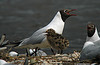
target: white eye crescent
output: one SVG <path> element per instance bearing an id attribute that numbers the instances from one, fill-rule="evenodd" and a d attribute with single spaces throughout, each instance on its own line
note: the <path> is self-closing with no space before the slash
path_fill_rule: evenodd
<path id="1" fill-rule="evenodd" d="M 64 12 L 67 12 L 67 10 L 64 10 Z"/>

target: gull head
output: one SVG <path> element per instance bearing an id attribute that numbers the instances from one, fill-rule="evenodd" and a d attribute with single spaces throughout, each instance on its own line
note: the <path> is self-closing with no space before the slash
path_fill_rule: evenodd
<path id="1" fill-rule="evenodd" d="M 55 30 L 51 29 L 49 29 L 46 31 L 47 35 L 50 35 L 55 34 Z"/>
<path id="2" fill-rule="evenodd" d="M 62 9 L 64 10 L 60 10 L 61 17 L 64 22 L 68 17 L 72 16 L 76 16 L 76 14 L 70 14 L 70 12 L 77 10 L 75 9 L 70 10 L 68 9 Z"/>
<path id="3" fill-rule="evenodd" d="M 87 25 L 87 31 L 88 37 L 92 37 L 94 35 L 95 31 L 95 29 L 96 29 L 94 24 L 90 23 Z"/>

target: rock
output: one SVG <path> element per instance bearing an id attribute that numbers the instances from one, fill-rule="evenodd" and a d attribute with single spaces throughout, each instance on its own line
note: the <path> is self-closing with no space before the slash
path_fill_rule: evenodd
<path id="1" fill-rule="evenodd" d="M 9 54 L 9 56 L 18 56 L 18 53 L 14 51 L 11 51 Z"/>
<path id="2" fill-rule="evenodd" d="M 14 64 L 9 63 L 4 60 L 0 59 L 0 65 L 16 65 Z"/>

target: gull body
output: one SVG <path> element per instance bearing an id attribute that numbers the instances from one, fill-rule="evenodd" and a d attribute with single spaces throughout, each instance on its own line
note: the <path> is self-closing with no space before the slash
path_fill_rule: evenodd
<path id="1" fill-rule="evenodd" d="M 25 39 L 21 42 L 19 46 L 21 46 L 29 44 L 32 45 L 30 44 L 34 44 L 33 47 L 35 47 L 40 46 L 38 47 L 43 48 L 50 47 L 50 45 L 46 43 L 48 43 L 48 41 L 46 41 L 45 33 L 46 35 L 45 31 L 51 28 L 55 30 L 57 33 L 62 34 L 65 22 L 63 22 L 63 20 L 61 18 L 60 12 L 58 12 L 52 21 L 46 26 L 38 30 L 30 37 Z M 41 46 L 42 43 L 43 46 Z M 61 28 L 58 28 L 59 27 Z M 41 43 L 41 44 L 40 45 L 40 43 Z M 44 45 L 45 45 L 45 46 L 44 47 Z"/>
<path id="2" fill-rule="evenodd" d="M 86 41 L 81 52 L 80 56 L 80 60 L 84 60 L 96 58 L 95 57 L 100 54 L 100 40 L 97 29 L 94 24 L 90 23 L 87 25 L 87 36 Z"/>
<path id="3" fill-rule="evenodd" d="M 60 50 L 61 51 L 60 54 L 62 54 L 64 49 L 66 49 L 69 45 L 69 41 L 60 34 L 56 33 L 55 30 L 51 29 L 49 29 L 46 31 L 47 35 L 47 39 L 52 48 L 53 48 L 59 51 Z"/>
<path id="4" fill-rule="evenodd" d="M 19 45 L 20 48 L 20 46 L 23 47 L 28 47 L 29 45 L 30 48 L 33 47 L 31 48 L 36 47 L 43 48 L 47 48 L 51 47 L 48 43 L 47 39 L 46 38 L 46 33 L 45 32 L 49 29 L 51 28 L 55 30 L 56 33 L 61 34 L 63 33 L 64 25 L 67 18 L 71 16 L 75 16 L 75 14 L 69 14 L 69 12 L 74 11 L 74 10 L 75 9 L 71 10 L 65 9 L 67 10 L 61 10 L 57 12 L 57 13 L 51 22 L 46 26 L 40 29 L 33 33 L 33 35 L 28 38 L 27 38 L 23 40 L 22 41 Z M 26 45 L 28 46 L 25 46 Z"/>

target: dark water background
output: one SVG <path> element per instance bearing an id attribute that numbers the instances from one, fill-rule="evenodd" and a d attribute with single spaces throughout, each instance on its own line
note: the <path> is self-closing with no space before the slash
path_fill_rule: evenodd
<path id="1" fill-rule="evenodd" d="M 76 15 L 78 16 L 74 16 L 67 19 L 66 22 L 63 35 L 70 41 L 70 45 L 68 49 L 65 50 L 66 54 L 68 52 L 73 52 L 73 50 L 81 50 L 86 38 L 86 26 L 88 22 L 92 22 L 98 27 L 98 31 L 100 31 L 100 0 L 0 0 L 0 36 L 5 33 L 7 35 L 7 39 L 9 39 L 11 41 L 17 41 L 25 38 L 30 36 L 38 29 L 48 24 L 52 19 L 55 15 L 58 10 L 63 9 L 76 9 L 78 10 L 72 13 L 78 14 Z M 46 48 L 45 50 L 47 50 Z M 99 33 L 100 35 L 100 32 Z"/>

